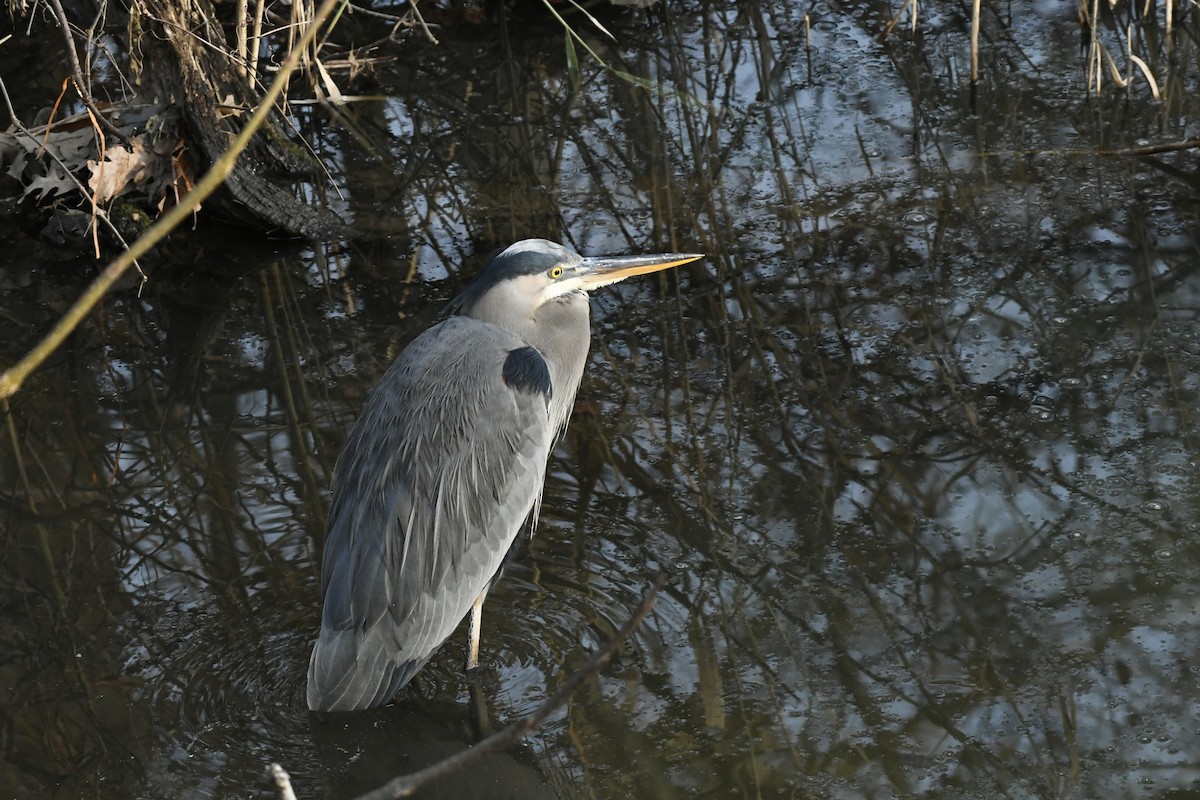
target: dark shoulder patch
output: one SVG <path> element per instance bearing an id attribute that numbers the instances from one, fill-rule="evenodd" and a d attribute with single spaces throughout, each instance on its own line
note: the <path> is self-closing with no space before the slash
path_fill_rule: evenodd
<path id="1" fill-rule="evenodd" d="M 503 382 L 512 389 L 528 393 L 541 393 L 548 401 L 552 393 L 551 379 L 547 364 L 538 350 L 530 346 L 526 346 L 510 351 L 503 365 L 502 376 Z"/>

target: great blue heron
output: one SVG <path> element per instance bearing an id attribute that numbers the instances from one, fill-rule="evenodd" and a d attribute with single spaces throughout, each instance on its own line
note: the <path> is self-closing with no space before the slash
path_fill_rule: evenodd
<path id="1" fill-rule="evenodd" d="M 430 328 L 408 345 L 380 381 L 350 435 L 336 466 L 322 568 L 323 622 L 310 662 L 307 697 L 312 710 L 337 711 L 371 708 L 386 703 L 424 665 L 468 613 L 471 617 L 467 669 L 477 665 L 482 603 L 526 519 L 537 515 L 547 461 L 556 435 L 566 426 L 591 342 L 587 291 L 631 277 L 694 261 L 702 255 L 686 254 L 586 258 L 551 241 L 532 239 L 515 243 L 494 257 L 455 302 L 459 313 Z"/>

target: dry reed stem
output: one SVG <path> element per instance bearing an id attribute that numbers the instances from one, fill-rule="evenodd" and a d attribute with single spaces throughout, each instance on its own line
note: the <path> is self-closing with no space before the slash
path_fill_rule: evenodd
<path id="1" fill-rule="evenodd" d="M 971 24 L 970 39 L 971 83 L 973 87 L 978 83 L 979 61 L 979 40 L 980 28 L 981 0 L 973 0 Z"/>
<path id="2" fill-rule="evenodd" d="M 314 86 L 317 92 L 320 92 L 320 88 L 323 84 L 325 88 L 325 100 L 331 104 L 336 105 L 344 105 L 348 102 L 348 98 L 343 94 L 332 78 L 320 59 L 316 59 L 314 62 L 316 69 L 320 78 L 320 82 L 314 82 Z"/>
<path id="3" fill-rule="evenodd" d="M 249 85 L 253 88 L 258 79 L 258 65 L 262 36 L 262 25 L 265 12 L 265 0 L 257 0 L 255 10 L 254 24 L 249 45 L 248 60 L 249 58 L 248 73 Z"/>
<path id="4" fill-rule="evenodd" d="M 102 255 L 98 238 L 97 213 L 99 209 L 99 187 L 103 182 L 107 152 L 107 143 L 103 131 L 89 107 L 87 113 L 95 132 L 99 139 L 100 153 L 98 164 L 98 172 L 97 187 L 89 197 L 91 205 L 91 226 L 95 257 L 98 261 Z"/>
<path id="5" fill-rule="evenodd" d="M 1129 57 L 1132 63 L 1138 67 L 1142 72 L 1148 83 L 1155 101 L 1161 101 L 1161 96 L 1157 82 L 1148 65 L 1139 57 L 1130 52 Z"/>
<path id="6" fill-rule="evenodd" d="M 1115 61 L 1106 47 L 1097 43 L 1099 49 L 1099 53 L 1108 65 L 1110 74 L 1118 88 L 1127 88 L 1128 82 L 1122 75 Z"/>
<path id="7" fill-rule="evenodd" d="M 1133 28 L 1131 21 L 1126 31 L 1127 56 L 1131 65 L 1127 81 L 1132 84 L 1132 66 L 1138 66 L 1150 86 L 1153 98 L 1156 102 L 1161 100 L 1161 94 L 1159 90 L 1158 83 L 1149 67 L 1143 59 L 1133 53 Z M 1171 5 L 1171 0 L 1166 0 L 1166 6 L 1169 12 Z"/>
<path id="8" fill-rule="evenodd" d="M 1083 2 L 1080 6 L 1081 20 L 1088 24 L 1090 38 L 1087 61 L 1087 92 L 1098 97 L 1102 92 L 1105 65 L 1117 88 L 1128 90 L 1134 83 L 1134 67 L 1145 79 L 1155 102 L 1162 102 L 1162 91 L 1152 69 L 1144 59 L 1133 52 L 1134 28 L 1131 21 L 1124 30 L 1124 47 L 1127 63 L 1123 73 L 1108 47 L 1099 39 L 1098 15 L 1098 0 L 1093 0 L 1090 10 Z M 1169 37 L 1165 46 L 1169 48 Z"/>
<path id="9" fill-rule="evenodd" d="M 248 0 L 237 0 L 235 15 L 236 69 L 243 78 L 248 77 L 249 73 L 247 68 L 248 60 L 247 56 L 248 38 L 247 28 Z"/>

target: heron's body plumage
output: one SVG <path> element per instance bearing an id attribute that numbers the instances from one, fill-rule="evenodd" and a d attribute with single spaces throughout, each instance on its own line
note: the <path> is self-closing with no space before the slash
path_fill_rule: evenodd
<path id="1" fill-rule="evenodd" d="M 468 613 L 474 613 L 531 513 L 536 519 L 549 454 L 558 433 L 567 423 L 590 346 L 587 289 L 700 257 L 680 255 L 588 259 L 547 240 L 525 240 L 500 253 L 464 291 L 457 304 L 460 314 L 435 325 L 406 347 L 372 393 L 336 464 L 321 575 L 323 606 L 321 629 L 310 660 L 307 699 L 311 710 L 340 711 L 382 706 L 422 667 Z"/>
<path id="2" fill-rule="evenodd" d="M 380 705 L 411 677 L 454 630 L 500 568 L 509 549 L 538 498 L 554 433 L 549 414 L 549 393 L 509 388 L 501 378 L 508 353 L 528 345 L 509 332 L 468 317 L 454 317 L 425 332 L 404 351 L 373 393 L 336 467 L 326 546 L 327 557 L 322 570 L 324 608 L 321 634 L 310 661 L 309 706 L 323 710 L 346 710 Z M 433 472 L 419 467 L 431 459 L 442 466 Z M 456 380 L 456 376 L 491 376 L 492 380 Z"/>

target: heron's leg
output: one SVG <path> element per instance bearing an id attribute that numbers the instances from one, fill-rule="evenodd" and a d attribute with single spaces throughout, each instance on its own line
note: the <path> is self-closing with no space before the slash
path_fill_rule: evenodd
<path id="1" fill-rule="evenodd" d="M 482 670 L 476 669 L 468 672 L 466 678 L 469 690 L 470 706 L 470 718 L 472 725 L 472 731 L 476 740 L 481 740 L 495 732 L 492 727 L 488 705 L 488 699 L 491 695 L 482 684 L 483 680 Z"/>
<path id="2" fill-rule="evenodd" d="M 472 605 L 470 615 L 469 642 L 469 649 L 466 666 L 467 670 L 475 669 L 478 665 L 478 653 L 481 630 L 481 613 L 483 604 L 487 594 L 487 587 L 479 595 Z"/>

